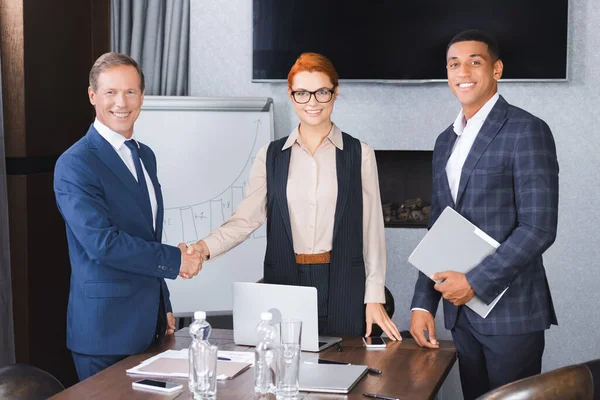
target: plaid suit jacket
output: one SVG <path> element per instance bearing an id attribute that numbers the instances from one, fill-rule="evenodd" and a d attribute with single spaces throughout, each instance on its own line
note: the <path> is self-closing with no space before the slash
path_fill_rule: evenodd
<path id="1" fill-rule="evenodd" d="M 555 241 L 557 226 L 558 196 L 558 165 L 554 140 L 551 131 L 545 122 L 523 110 L 508 104 L 501 95 L 479 132 L 462 169 L 456 204 L 452 198 L 445 169 L 456 138 L 452 125 L 439 135 L 435 145 L 433 157 L 433 183 L 430 225 L 434 223 L 444 208 L 450 206 L 501 244 L 498 249 L 467 274 L 467 279 L 478 297 L 488 304 L 507 287 L 510 287 L 485 320 L 466 306 L 463 311 L 476 331 L 489 335 L 512 335 L 544 330 L 557 321 L 541 255 Z M 433 288 L 434 282 L 419 272 L 411 307 L 425 308 L 435 315 L 441 294 Z M 443 299 L 445 327 L 452 330 L 456 319 L 458 307 Z M 440 271 L 452 270 L 452 265 L 440 265 Z"/>

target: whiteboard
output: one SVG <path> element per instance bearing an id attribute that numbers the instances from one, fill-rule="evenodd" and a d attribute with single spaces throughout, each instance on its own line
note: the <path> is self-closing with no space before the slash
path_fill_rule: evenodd
<path id="1" fill-rule="evenodd" d="M 273 140 L 273 104 L 271 98 L 213 98 L 158 96 L 146 96 L 141 112 L 134 129 L 136 139 L 150 146 L 157 158 L 158 176 L 164 199 L 164 223 L 162 242 L 174 246 L 181 242 L 188 244 L 193 243 L 203 238 L 229 218 L 244 196 L 246 184 L 252 164 L 259 149 Z M 197 310 L 213 312 L 226 312 L 232 309 L 232 282 L 237 281 L 257 282 L 263 275 L 263 264 L 266 245 L 266 228 L 264 224 L 244 242 L 218 259 L 204 264 L 202 271 L 194 279 L 184 280 L 179 277 L 175 280 L 167 279 L 174 313 L 178 316 L 186 316 Z"/>

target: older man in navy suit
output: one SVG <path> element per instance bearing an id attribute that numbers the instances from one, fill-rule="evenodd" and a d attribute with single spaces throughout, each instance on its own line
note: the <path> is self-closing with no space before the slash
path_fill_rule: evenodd
<path id="1" fill-rule="evenodd" d="M 447 49 L 447 70 L 449 86 L 463 107 L 453 125 L 440 134 L 435 145 L 433 159 L 433 187 L 431 221 L 432 225 L 445 207 L 450 206 L 499 242 L 500 247 L 467 274 L 452 272 L 452 265 L 440 265 L 440 272 L 431 277 L 442 282 L 437 284 L 420 272 L 416 285 L 412 303 L 411 332 L 419 345 L 431 348 L 439 347 L 435 337 L 434 317 L 439 301 L 443 297 L 445 327 L 450 329 L 457 348 L 463 394 L 466 399 L 475 399 L 489 390 L 512 381 L 540 373 L 544 342 L 544 331 L 557 321 L 541 256 L 555 240 L 557 225 L 558 193 L 558 165 L 554 140 L 547 123 L 529 113 L 507 103 L 497 92 L 497 81 L 502 77 L 503 67 L 496 42 L 482 32 L 471 29 L 454 36 Z M 463 305 L 476 295 L 488 304 L 508 286 L 507 291 L 485 319 Z M 429 332 L 429 341 L 423 334 Z"/>
<path id="2" fill-rule="evenodd" d="M 72 271 L 67 320 L 67 346 L 72 352 L 79 378 L 83 380 L 129 355 L 141 352 L 175 329 L 169 294 L 164 278 L 174 279 L 179 275 L 188 278 L 195 276 L 201 268 L 201 261 L 198 255 L 188 255 L 184 243 L 177 247 L 161 244 L 163 217 L 163 201 L 157 177 L 156 159 L 152 150 L 133 138 L 134 123 L 139 115 L 144 97 L 144 76 L 136 62 L 129 57 L 118 53 L 106 53 L 96 61 L 90 72 L 89 100 L 96 110 L 96 119 L 86 134 L 60 157 L 56 164 L 54 186 L 58 207 L 66 223 L 67 236 Z"/>

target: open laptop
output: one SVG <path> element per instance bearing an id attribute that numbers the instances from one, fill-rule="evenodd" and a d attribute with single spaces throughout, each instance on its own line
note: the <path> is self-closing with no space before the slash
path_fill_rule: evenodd
<path id="1" fill-rule="evenodd" d="M 233 282 L 233 318 L 234 342 L 239 345 L 256 345 L 256 328 L 260 320 L 261 313 L 267 311 L 273 313 L 273 323 L 278 323 L 282 318 L 289 319 L 297 319 L 302 321 L 301 350 L 306 351 L 317 352 L 329 347 L 342 340 L 338 337 L 329 337 L 319 336 L 318 328 L 317 293 L 316 287 L 308 287 L 240 282 Z"/>

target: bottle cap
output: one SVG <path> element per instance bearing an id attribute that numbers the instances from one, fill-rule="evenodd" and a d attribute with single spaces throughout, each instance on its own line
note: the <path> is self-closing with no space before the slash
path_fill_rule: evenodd
<path id="1" fill-rule="evenodd" d="M 271 321 L 273 318 L 272 314 L 269 312 L 262 312 L 261 315 L 261 320 L 266 321 Z"/>
<path id="2" fill-rule="evenodd" d="M 204 311 L 195 311 L 194 314 L 194 319 L 197 320 L 205 320 L 206 318 L 206 312 Z"/>

